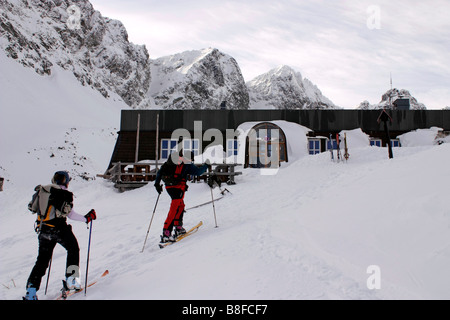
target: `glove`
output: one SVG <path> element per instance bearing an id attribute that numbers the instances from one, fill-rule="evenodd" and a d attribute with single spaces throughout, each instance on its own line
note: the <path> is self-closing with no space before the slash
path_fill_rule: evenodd
<path id="1" fill-rule="evenodd" d="M 163 190 L 162 185 L 158 184 L 156 184 L 154 185 L 156 190 L 158 193 L 159 194 L 161 194 Z"/>
<path id="2" fill-rule="evenodd" d="M 217 182 L 217 176 L 213 173 L 211 173 L 209 177 L 207 179 L 207 184 L 211 187 L 209 188 L 214 188 L 214 183 Z"/>
<path id="3" fill-rule="evenodd" d="M 85 215 L 86 221 L 86 223 L 92 222 L 91 221 L 96 219 L 96 213 L 94 209 L 92 209 L 88 212 L 89 213 Z"/>
<path id="4" fill-rule="evenodd" d="M 211 167 L 212 169 L 211 164 L 209 159 L 206 159 L 205 163 L 203 165 L 207 167 L 209 169 L 211 169 Z"/>

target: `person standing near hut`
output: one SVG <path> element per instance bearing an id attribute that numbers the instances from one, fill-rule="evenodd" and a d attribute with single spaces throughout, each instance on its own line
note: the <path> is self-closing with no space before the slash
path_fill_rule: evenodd
<path id="1" fill-rule="evenodd" d="M 184 197 L 188 187 L 186 183 L 188 176 L 200 176 L 205 172 L 210 165 L 206 163 L 199 167 L 193 164 L 193 156 L 192 152 L 186 152 L 180 151 L 179 153 L 173 152 L 157 173 L 155 183 L 154 185 L 158 193 L 161 194 L 163 190 L 161 183 L 161 179 L 164 182 L 166 190 L 172 200 L 168 214 L 164 223 L 163 232 L 161 236 L 161 243 L 174 242 L 178 236 L 179 236 L 187 232 L 183 227 L 183 218 L 185 210 Z M 175 227 L 174 235 L 172 232 Z"/>

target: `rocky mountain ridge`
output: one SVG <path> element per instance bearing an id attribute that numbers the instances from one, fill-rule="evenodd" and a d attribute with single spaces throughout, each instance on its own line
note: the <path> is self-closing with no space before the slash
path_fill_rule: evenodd
<path id="1" fill-rule="evenodd" d="M 370 104 L 370 102 L 366 100 L 360 103 L 358 109 L 366 110 L 377 109 L 384 109 L 382 108 L 391 109 L 395 109 L 395 101 L 398 99 L 408 99 L 410 104 L 410 110 L 425 110 L 426 106 L 422 103 L 419 103 L 415 97 L 413 97 L 409 91 L 405 89 L 400 89 L 394 88 L 390 89 L 383 94 L 379 103 L 375 104 Z"/>
<path id="2" fill-rule="evenodd" d="M 249 89 L 250 99 L 250 108 L 255 109 L 323 109 L 336 108 L 333 102 L 324 96 L 317 86 L 307 79 L 302 77 L 301 73 L 294 70 L 290 66 L 283 65 L 255 78 L 247 83 Z"/>
<path id="3" fill-rule="evenodd" d="M 60 67 L 72 73 L 83 86 L 90 86 L 107 98 L 122 99 L 130 108 L 190 109 L 249 109 L 258 108 L 291 109 L 334 108 L 335 106 L 311 81 L 302 78 L 300 73 L 287 66 L 282 66 L 245 83 L 239 66 L 234 58 L 214 48 L 188 51 L 156 59 L 150 59 L 146 46 L 129 43 L 126 29 L 120 21 L 104 17 L 92 5 L 88 0 L 69 1 L 65 0 L 0 0 L 0 50 L 4 50 L 8 56 L 25 66 L 32 68 L 41 76 L 51 76 L 53 68 Z"/>
<path id="4" fill-rule="evenodd" d="M 235 59 L 213 48 L 194 50 L 159 58 L 151 61 L 151 69 L 153 80 L 150 86 L 149 95 L 157 107 L 171 109 L 217 109 L 221 108 L 234 109 L 247 109 L 249 104 L 249 98 L 247 89 L 239 67 Z"/>
<path id="5" fill-rule="evenodd" d="M 50 76 L 55 65 L 72 72 L 82 85 L 90 86 L 99 91 L 105 98 L 117 94 L 127 105 L 134 106 L 145 105 L 145 95 L 148 89 L 150 81 L 150 71 L 149 56 L 145 46 L 134 45 L 128 41 L 128 35 L 126 29 L 120 21 L 103 17 L 100 12 L 96 11 L 88 0 L 71 1 L 53 0 L 0 0 L 1 7 L 0 16 L 0 48 L 6 52 L 8 57 L 13 58 L 26 67 L 32 68 L 38 73 L 44 76 Z"/>

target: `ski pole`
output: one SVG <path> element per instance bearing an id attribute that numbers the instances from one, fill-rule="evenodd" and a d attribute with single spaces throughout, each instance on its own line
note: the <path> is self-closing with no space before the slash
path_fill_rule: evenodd
<path id="1" fill-rule="evenodd" d="M 93 220 L 91 220 L 90 224 L 89 239 L 88 244 L 87 261 L 86 268 L 85 285 L 85 297 L 87 293 L 88 270 L 89 265 L 90 249 L 91 242 L 92 226 Z"/>
<path id="2" fill-rule="evenodd" d="M 157 206 L 160 196 L 160 194 L 159 193 L 154 207 L 154 209 L 152 215 L 147 232 L 144 243 L 143 247 L 141 251 L 142 254 L 144 251 L 147 240 L 149 234 L 150 228 L 151 227 L 154 216 Z"/>
<path id="3" fill-rule="evenodd" d="M 216 216 L 215 207 L 214 201 L 212 188 L 210 188 L 212 201 L 214 215 L 215 223 L 215 228 L 218 228 Z"/>
<path id="4" fill-rule="evenodd" d="M 46 285 L 44 295 L 48 294 L 47 293 L 48 286 L 50 273 L 51 272 L 52 260 L 52 256 L 49 263 L 49 264 L 47 276 Z M 53 256 L 53 253 L 52 254 Z"/>

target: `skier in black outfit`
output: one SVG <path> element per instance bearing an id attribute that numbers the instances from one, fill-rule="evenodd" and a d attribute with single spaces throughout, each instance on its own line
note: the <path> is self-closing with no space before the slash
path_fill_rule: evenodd
<path id="1" fill-rule="evenodd" d="M 37 227 L 39 246 L 37 259 L 26 284 L 27 291 L 24 300 L 37 300 L 36 292 L 40 289 L 41 280 L 45 273 L 51 259 L 55 245 L 58 243 L 64 247 L 67 251 L 66 270 L 66 279 L 69 289 L 81 290 L 81 284 L 79 278 L 79 248 L 77 240 L 72 231 L 71 225 L 66 224 L 66 218 L 87 223 L 96 219 L 96 214 L 94 209 L 91 210 L 84 216 L 77 213 L 72 209 L 73 194 L 67 190 L 70 180 L 71 180 L 67 171 L 59 171 L 54 174 L 51 185 L 43 186 L 38 186 L 34 189 L 37 191 L 29 205 L 29 210 L 37 214 Z"/>
<path id="2" fill-rule="evenodd" d="M 181 150 L 178 155 L 176 152 L 172 153 L 168 160 L 163 164 L 157 174 L 154 186 L 159 194 L 164 190 L 160 183 L 163 179 L 167 191 L 172 200 L 171 204 L 163 229 L 163 233 L 161 236 L 161 243 L 172 241 L 178 236 L 185 233 L 186 231 L 183 227 L 183 218 L 185 205 L 183 199 L 188 187 L 186 184 L 187 176 L 198 176 L 204 173 L 210 165 L 204 164 L 199 168 L 192 163 L 193 157 L 192 153 L 183 155 Z M 175 226 L 174 236 L 172 236 L 172 231 Z"/>

